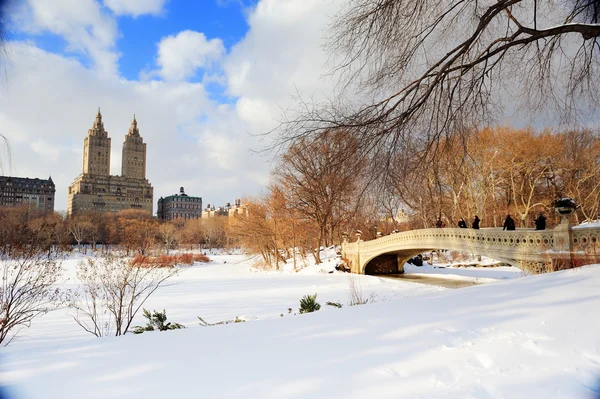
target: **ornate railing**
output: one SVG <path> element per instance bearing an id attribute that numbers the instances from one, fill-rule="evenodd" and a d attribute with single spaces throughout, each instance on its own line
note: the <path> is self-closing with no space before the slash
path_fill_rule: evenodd
<path id="1" fill-rule="evenodd" d="M 578 228 L 571 229 L 567 224 L 561 224 L 553 230 L 547 230 L 539 231 L 531 229 L 520 229 L 513 231 L 504 231 L 499 228 L 488 228 L 479 230 L 454 228 L 439 228 L 415 230 L 392 234 L 367 241 L 343 242 L 343 255 L 348 258 L 353 258 L 361 273 L 364 266 L 372 259 L 382 254 L 389 253 L 408 253 L 438 249 L 445 249 L 469 252 L 508 261 L 514 264 L 528 262 L 532 264 L 539 263 L 536 267 L 555 258 L 563 257 L 567 254 L 584 254 L 596 253 L 596 248 L 600 242 L 600 227 Z"/>

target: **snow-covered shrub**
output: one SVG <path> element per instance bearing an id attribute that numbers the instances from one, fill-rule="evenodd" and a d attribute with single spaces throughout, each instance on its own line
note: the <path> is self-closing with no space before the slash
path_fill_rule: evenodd
<path id="1" fill-rule="evenodd" d="M 299 313 L 304 314 L 302 313 L 307 313 L 314 312 L 319 310 L 321 306 L 318 302 L 316 302 L 317 295 L 316 293 L 313 295 L 306 295 L 300 300 L 300 304 Z"/>
<path id="2" fill-rule="evenodd" d="M 55 284 L 59 281 L 63 271 L 61 263 L 62 255 L 54 251 L 31 246 L 15 247 L 5 248 L 0 256 L 0 345 L 6 346 L 16 337 L 22 328 L 29 327 L 33 319 L 44 314 L 56 308 L 62 300 L 62 296 Z"/>
<path id="3" fill-rule="evenodd" d="M 152 331 L 156 330 L 161 331 L 165 331 L 185 328 L 182 324 L 176 323 L 167 322 L 167 318 L 166 311 L 160 312 L 155 311 L 153 313 L 143 308 L 143 315 L 148 321 L 145 327 L 139 326 L 133 327 L 133 334 L 140 334 L 147 331 Z"/>
<path id="4" fill-rule="evenodd" d="M 78 264 L 77 277 L 80 283 L 80 288 L 72 293 L 68 305 L 75 312 L 72 316 L 78 325 L 86 331 L 98 337 L 109 335 L 119 336 L 127 333 L 135 316 L 149 297 L 169 278 L 177 274 L 179 269 L 163 267 L 159 264 L 147 263 L 138 264 L 128 258 L 109 256 L 90 258 Z"/>

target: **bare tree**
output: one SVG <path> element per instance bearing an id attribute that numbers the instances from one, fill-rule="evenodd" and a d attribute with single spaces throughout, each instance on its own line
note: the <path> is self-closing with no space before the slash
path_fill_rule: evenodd
<path id="1" fill-rule="evenodd" d="M 0 272 L 2 276 L 0 283 L 0 345 L 6 346 L 16 338 L 22 328 L 29 327 L 33 319 L 55 308 L 60 299 L 59 291 L 55 284 L 61 276 L 62 270 L 60 255 L 56 252 L 49 252 L 44 248 L 29 246 L 3 252 L 0 256 Z"/>
<path id="2" fill-rule="evenodd" d="M 121 257 L 106 256 L 99 258 L 91 258 L 78 264 L 77 277 L 81 285 L 80 291 L 75 291 L 68 305 L 76 312 L 72 316 L 79 326 L 88 332 L 98 337 L 110 335 L 120 336 L 127 333 L 135 316 L 149 297 L 171 277 L 179 273 L 177 268 L 165 268 L 158 265 L 146 265 L 133 264 L 131 259 Z"/>
<path id="3" fill-rule="evenodd" d="M 410 140 L 422 150 L 420 161 L 431 161 L 441 138 L 456 135 L 465 135 L 496 117 L 501 97 L 513 96 L 524 100 L 528 110 L 535 111 L 546 110 L 560 120 L 570 119 L 586 111 L 592 115 L 597 109 L 600 90 L 599 62 L 600 42 L 600 0 L 573 0 L 540 2 L 536 0 L 452 0 L 443 2 L 422 0 L 350 0 L 333 22 L 327 50 L 339 58 L 333 60 L 340 77 L 341 89 L 335 100 L 322 104 L 303 104 L 299 112 L 284 123 L 277 144 L 289 143 L 334 128 L 340 128 L 357 138 L 376 156 L 380 164 L 388 165 L 398 153 L 406 153 L 405 143 Z"/>
<path id="4" fill-rule="evenodd" d="M 359 186 L 364 166 L 364 159 L 358 155 L 360 151 L 358 141 L 343 131 L 325 131 L 314 140 L 300 140 L 291 146 L 283 156 L 275 174 L 287 198 L 290 207 L 298 211 L 302 216 L 311 220 L 318 226 L 318 236 L 314 238 L 317 249 L 315 254 L 316 260 L 320 264 L 319 251 L 320 245 L 333 243 L 335 230 L 340 224 L 358 205 L 358 200 L 363 187 Z"/>
<path id="5" fill-rule="evenodd" d="M 94 225 L 93 225 L 90 217 L 86 216 L 72 216 L 68 221 L 68 227 L 70 233 L 77 242 L 78 250 L 80 253 L 80 244 L 91 236 L 94 229 Z"/>
<path id="6" fill-rule="evenodd" d="M 158 234 L 165 246 L 166 253 L 168 254 L 170 249 L 172 248 L 174 244 L 177 240 L 180 234 L 176 227 L 173 223 L 165 222 L 159 226 L 158 230 Z"/>

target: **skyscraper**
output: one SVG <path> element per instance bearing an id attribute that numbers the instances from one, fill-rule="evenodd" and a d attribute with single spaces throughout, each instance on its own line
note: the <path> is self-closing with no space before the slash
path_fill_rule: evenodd
<path id="1" fill-rule="evenodd" d="M 122 168 L 121 175 L 110 175 L 110 161 L 111 139 L 105 129 L 99 108 L 92 128 L 88 130 L 88 135 L 84 140 L 83 163 L 83 172 L 74 181 L 69 188 L 68 194 L 67 215 L 76 214 L 90 211 L 113 212 L 129 209 L 141 209 L 152 214 L 153 202 L 153 188 L 146 177 L 146 145 L 140 135 L 135 115 L 123 144 L 122 155 Z"/>

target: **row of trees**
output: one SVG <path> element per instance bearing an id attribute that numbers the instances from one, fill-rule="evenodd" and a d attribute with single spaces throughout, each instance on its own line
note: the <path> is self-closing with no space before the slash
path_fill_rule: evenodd
<path id="1" fill-rule="evenodd" d="M 537 132 L 532 129 L 513 129 L 506 127 L 484 129 L 473 133 L 464 140 L 448 139 L 441 142 L 440 148 L 431 162 L 421 164 L 399 163 L 384 182 L 388 197 L 396 197 L 411 210 L 420 227 L 430 227 L 433 220 L 440 216 L 447 221 L 446 225 L 455 226 L 460 218 L 471 219 L 477 214 L 487 227 L 501 226 L 507 213 L 513 215 L 521 227 L 532 227 L 534 218 L 539 211 L 551 216 L 550 223 L 554 220 L 553 201 L 562 197 L 572 197 L 580 205 L 575 222 L 598 217 L 600 210 L 600 137 L 598 131 L 581 130 L 554 133 L 547 131 Z"/>
<path id="2" fill-rule="evenodd" d="M 0 208 L 0 248 L 4 249 L 15 246 L 32 245 L 48 249 L 55 247 L 76 245 L 80 251 L 82 244 L 91 245 L 94 249 L 99 243 L 102 251 L 110 251 L 110 247 L 117 246 L 130 254 L 135 252 L 145 256 L 151 249 L 163 249 L 167 251 L 181 246 L 188 249 L 201 247 L 205 248 L 230 246 L 229 238 L 225 232 L 228 217 L 217 217 L 198 220 L 179 220 L 161 223 L 146 212 L 137 210 L 129 210 L 116 213 L 108 213 L 92 212 L 66 218 L 59 213 L 46 214 L 24 207 L 10 208 Z"/>
<path id="3" fill-rule="evenodd" d="M 53 245 L 75 243 L 103 244 L 103 250 L 117 245 L 128 253 L 147 254 L 153 247 L 168 250 L 178 247 L 229 247 L 242 246 L 253 253 L 260 254 L 266 264 L 277 268 L 282 261 L 313 254 L 320 263 L 318 248 L 339 244 L 345 232 L 361 230 L 363 239 L 373 239 L 378 232 L 386 234 L 394 230 L 431 227 L 439 216 L 450 226 L 456 226 L 460 217 L 471 221 L 476 214 L 483 220 L 483 227 L 501 226 L 506 213 L 512 214 L 520 227 L 532 227 L 533 219 L 540 211 L 549 216 L 548 227 L 556 223 L 552 203 L 560 197 L 573 197 L 580 206 L 576 214 L 576 222 L 597 218 L 600 212 L 600 132 L 588 130 L 575 130 L 556 132 L 496 127 L 461 134 L 461 139 L 450 137 L 443 140 L 433 155 L 418 152 L 419 144 L 404 143 L 405 151 L 392 161 L 383 162 L 362 145 L 360 139 L 345 131 L 332 130 L 311 139 L 304 138 L 293 143 L 280 158 L 268 190 L 262 197 L 246 199 L 248 215 L 233 218 L 221 217 L 160 223 L 145 212 L 133 210 L 107 214 L 91 213 L 64 219 L 59 214 L 37 215 L 26 209 L 0 209 L 0 243 L 38 242 L 47 248 Z M 409 217 L 401 223 L 395 216 L 401 208 Z"/>
<path id="4" fill-rule="evenodd" d="M 394 230 L 432 227 L 438 216 L 444 219 L 447 226 L 456 226 L 460 217 L 470 221 L 477 214 L 483 221 L 482 227 L 501 226 L 507 213 L 514 215 L 520 227 L 533 227 L 533 220 L 539 211 L 548 215 L 549 227 L 558 222 L 553 209 L 553 202 L 560 197 L 573 197 L 579 205 L 574 222 L 597 218 L 600 212 L 600 132 L 588 130 L 556 132 L 499 127 L 464 133 L 460 139 L 450 137 L 442 140 L 434 155 L 418 152 L 419 145 L 405 142 L 403 153 L 392 161 L 384 157 L 370 156 L 358 138 L 345 131 L 328 131 L 312 139 L 302 138 L 294 142 L 283 155 L 273 174 L 272 184 L 262 197 L 247 200 L 249 216 L 235 219 L 226 228 L 228 235 L 252 252 L 260 254 L 266 263 L 276 268 L 284 258 L 295 258 L 293 251 L 303 256 L 311 252 L 320 263 L 318 248 L 340 243 L 344 232 L 362 231 L 362 239 L 372 239 L 379 233 L 387 234 Z M 400 221 L 395 217 L 402 208 L 409 218 Z"/>

